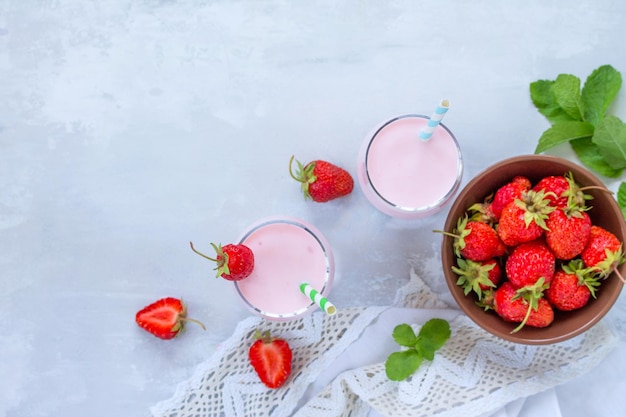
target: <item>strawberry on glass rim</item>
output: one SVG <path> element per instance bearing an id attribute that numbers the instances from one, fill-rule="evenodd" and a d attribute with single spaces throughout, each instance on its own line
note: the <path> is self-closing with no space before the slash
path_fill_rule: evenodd
<path id="1" fill-rule="evenodd" d="M 251 249 L 242 244 L 228 244 L 222 247 L 221 244 L 217 245 L 210 243 L 216 253 L 215 259 L 200 252 L 195 249 L 191 241 L 190 246 L 193 251 L 204 258 L 217 263 L 216 268 L 217 272 L 216 277 L 221 277 L 230 281 L 238 281 L 250 276 L 254 268 L 254 255 Z"/>

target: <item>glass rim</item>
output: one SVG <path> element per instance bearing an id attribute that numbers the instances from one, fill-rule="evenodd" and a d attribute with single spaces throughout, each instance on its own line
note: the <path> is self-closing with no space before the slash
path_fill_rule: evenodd
<path id="1" fill-rule="evenodd" d="M 463 158 L 459 143 L 452 131 L 443 123 L 437 124 L 445 129 L 452 139 L 457 151 L 458 160 L 456 176 L 453 186 L 439 199 L 429 205 L 417 207 L 408 207 L 397 204 L 390 201 L 381 194 L 372 181 L 368 168 L 369 162 L 369 155 L 370 149 L 374 141 L 380 132 L 388 126 L 398 120 L 412 118 L 429 119 L 429 116 L 418 114 L 407 114 L 396 116 L 384 122 L 376 128 L 369 138 L 365 152 L 364 163 L 367 182 L 371 189 L 382 202 L 392 210 L 397 210 L 406 214 L 420 214 L 429 212 L 442 207 L 453 197 L 461 184 L 463 171 Z"/>
<path id="2" fill-rule="evenodd" d="M 317 289 L 323 296 L 328 292 L 333 280 L 333 266 L 334 262 L 332 252 L 328 243 L 322 233 L 313 226 L 299 219 L 287 217 L 271 217 L 260 221 L 248 227 L 243 235 L 239 240 L 240 244 L 244 243 L 245 239 L 255 232 L 263 228 L 273 224 L 286 224 L 297 227 L 303 230 L 313 237 L 322 251 L 325 263 L 325 274 L 323 287 Z M 279 320 L 294 319 L 302 316 L 314 308 L 317 308 L 316 304 L 312 301 L 304 307 L 291 312 L 276 312 L 264 311 L 253 304 L 248 300 L 239 287 L 238 281 L 233 281 L 234 285 L 237 292 L 240 297 L 249 308 L 257 314 L 267 318 Z"/>

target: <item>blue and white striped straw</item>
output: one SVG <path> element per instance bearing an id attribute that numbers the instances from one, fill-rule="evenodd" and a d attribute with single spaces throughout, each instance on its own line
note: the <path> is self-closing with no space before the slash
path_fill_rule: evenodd
<path id="1" fill-rule="evenodd" d="M 448 110 L 450 105 L 449 101 L 444 99 L 440 103 L 437 107 L 428 121 L 425 127 L 423 127 L 419 134 L 420 139 L 426 141 L 430 139 L 435 129 L 439 125 L 445 114 Z"/>
<path id="2" fill-rule="evenodd" d="M 334 315 L 336 312 L 336 307 L 324 297 L 308 283 L 304 282 L 300 284 L 300 291 L 310 299 L 322 310 L 329 315 Z"/>

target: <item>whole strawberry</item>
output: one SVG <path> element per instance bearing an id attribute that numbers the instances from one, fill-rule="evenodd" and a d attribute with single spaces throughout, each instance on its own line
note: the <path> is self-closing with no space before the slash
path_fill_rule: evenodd
<path id="1" fill-rule="evenodd" d="M 285 340 L 277 338 L 271 338 L 268 330 L 262 334 L 257 330 L 255 334 L 256 341 L 252 344 L 249 350 L 249 361 L 261 380 L 268 388 L 275 389 L 281 387 L 286 381 L 291 373 L 292 361 L 292 351 L 289 345 Z"/>
<path id="2" fill-rule="evenodd" d="M 589 241 L 592 224 L 590 217 L 584 210 L 575 207 L 571 209 L 565 208 L 558 208 L 551 213 L 546 221 L 547 229 L 545 233 L 545 239 L 548 246 L 554 254 L 557 259 L 564 260 L 569 260 L 579 255 L 583 250 Z"/>
<path id="3" fill-rule="evenodd" d="M 316 202 L 327 202 L 334 199 L 345 196 L 351 193 L 354 187 L 354 182 L 352 176 L 345 170 L 331 163 L 321 160 L 314 160 L 305 165 L 296 160 L 297 166 L 296 172 L 294 175 L 292 168 L 294 157 L 292 156 L 289 163 L 289 171 L 292 178 L 301 183 L 301 188 L 306 199 L 311 199 Z"/>
<path id="4" fill-rule="evenodd" d="M 457 263 L 458 267 L 453 266 L 452 270 L 459 276 L 456 284 L 462 287 L 466 296 L 471 292 L 475 293 L 480 302 L 483 297 L 483 292 L 496 287 L 502 279 L 502 269 L 499 263 L 494 259 L 478 262 L 467 259 L 458 258 Z"/>
<path id="5" fill-rule="evenodd" d="M 490 207 L 491 211 L 497 220 L 499 219 L 504 208 L 506 206 L 517 199 L 521 199 L 524 192 L 531 188 L 531 182 L 526 176 L 515 176 L 510 182 L 497 189 L 493 197 Z"/>
<path id="6" fill-rule="evenodd" d="M 506 248 L 498 236 L 497 232 L 488 224 L 476 221 L 468 221 L 467 215 L 458 219 L 456 228 L 452 233 L 436 230 L 434 232 L 439 232 L 454 238 L 453 247 L 457 257 L 463 257 L 470 260 L 477 261 L 486 261 L 501 256 L 505 253 Z"/>
<path id="7" fill-rule="evenodd" d="M 581 259 L 576 259 L 558 269 L 555 273 L 549 288 L 545 291 L 545 296 L 550 303 L 557 309 L 563 311 L 571 311 L 581 308 L 586 305 L 591 297 L 595 297 L 595 290 L 600 284 L 595 275 L 591 274 L 589 269 L 585 269 Z"/>
<path id="8" fill-rule="evenodd" d="M 555 272 L 555 257 L 543 240 L 539 239 L 534 241 L 523 243 L 515 247 L 506 260 L 505 267 L 506 274 L 509 280 L 515 287 L 519 288 L 534 285 L 541 277 L 545 284 L 549 284 Z"/>
<path id="9" fill-rule="evenodd" d="M 190 241 L 191 249 L 199 255 L 211 261 L 216 262 L 217 277 L 221 277 L 227 280 L 236 281 L 246 278 L 251 274 L 254 268 L 254 255 L 251 249 L 242 244 L 228 244 L 224 246 L 211 244 L 216 252 L 216 257 L 212 258 L 196 250 Z"/>
<path id="10" fill-rule="evenodd" d="M 554 320 L 554 311 L 551 305 L 543 296 L 546 287 L 543 283 L 541 278 L 536 285 L 519 289 L 506 280 L 495 292 L 493 302 L 493 307 L 497 314 L 506 321 L 520 324 L 510 332 L 515 333 L 520 330 L 526 325 L 541 328 L 549 326 Z"/>
<path id="11" fill-rule="evenodd" d="M 568 199 L 567 193 L 570 188 L 570 183 L 566 177 L 561 175 L 556 175 L 554 176 L 548 176 L 541 179 L 532 189 L 535 191 L 542 191 L 546 194 L 546 198 L 550 201 L 550 205 L 556 207 L 566 207 Z"/>
<path id="12" fill-rule="evenodd" d="M 588 243 L 581 253 L 581 257 L 585 265 L 590 268 L 602 278 L 606 278 L 615 270 L 617 266 L 624 262 L 624 258 L 622 244 L 614 234 L 607 230 L 597 225 L 592 225 L 590 231 L 590 237 Z"/>
<path id="13" fill-rule="evenodd" d="M 553 211 L 554 207 L 549 206 L 549 201 L 546 199 L 543 191 L 537 192 L 531 190 L 524 192 L 521 199 L 517 199 L 513 202 L 504 207 L 499 220 L 497 231 L 503 243 L 508 246 L 515 246 L 521 243 L 532 241 L 543 235 L 544 232 L 547 227 L 545 222 L 548 217 L 549 213 Z"/>
<path id="14" fill-rule="evenodd" d="M 586 201 L 594 197 L 584 193 L 584 189 L 580 188 L 573 177 L 573 173 L 569 172 L 562 176 L 550 176 L 542 178 L 532 189 L 536 191 L 544 191 L 546 197 L 550 202 L 550 206 L 561 208 L 577 206 L 582 208 L 586 205 Z M 592 189 L 597 187 L 588 187 Z"/>
<path id="15" fill-rule="evenodd" d="M 136 313 L 135 321 L 142 328 L 159 338 L 167 340 L 176 337 L 185 330 L 185 323 L 189 321 L 199 324 L 202 328 L 206 330 L 204 325 L 198 321 L 187 317 L 187 310 L 182 300 L 172 297 L 165 297 L 145 307 Z"/>

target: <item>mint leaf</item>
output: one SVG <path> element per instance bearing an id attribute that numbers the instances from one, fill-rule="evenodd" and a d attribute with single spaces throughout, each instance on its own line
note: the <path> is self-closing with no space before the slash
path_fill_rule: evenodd
<path id="1" fill-rule="evenodd" d="M 626 125 L 618 118 L 614 116 L 608 116 L 600 120 L 595 130 L 592 140 L 599 148 L 600 152 L 608 164 L 615 169 L 621 169 L 626 167 Z"/>
<path id="2" fill-rule="evenodd" d="M 405 379 L 416 371 L 424 359 L 433 360 L 435 351 L 442 347 L 450 336 L 450 327 L 448 322 L 442 319 L 434 318 L 427 321 L 422 327 L 417 337 L 409 324 L 401 324 L 395 327 L 393 331 L 393 338 L 399 344 L 408 348 L 408 349 L 392 353 L 387 359 L 385 363 L 385 368 L 387 376 L 390 380 L 396 381 L 400 381 Z"/>
<path id="3" fill-rule="evenodd" d="M 558 103 L 552 88 L 555 82 L 547 80 L 539 80 L 530 84 L 530 95 L 533 103 L 539 112 L 547 118 L 549 122 L 554 123 L 574 120 L 561 107 Z"/>
<path id="4" fill-rule="evenodd" d="M 621 176 L 623 169 L 615 169 L 608 165 L 600 151 L 599 147 L 592 142 L 591 138 L 582 138 L 570 141 L 570 144 L 580 161 L 586 166 L 597 173 L 610 178 L 616 178 Z"/>
<path id="5" fill-rule="evenodd" d="M 410 325 L 406 324 L 400 324 L 394 328 L 392 336 L 396 343 L 402 346 L 409 347 L 413 347 L 417 341 L 417 338 L 413 330 Z"/>
<path id="6" fill-rule="evenodd" d="M 538 154 L 559 144 L 567 142 L 575 139 L 584 138 L 591 138 L 594 132 L 594 128 L 592 124 L 580 121 L 560 121 L 549 128 L 543 133 L 538 142 L 535 153 Z"/>
<path id="7" fill-rule="evenodd" d="M 604 116 L 611 103 L 621 88 L 622 81 L 621 74 L 610 65 L 605 65 L 598 68 L 591 73 L 584 84 L 581 97 L 584 107 L 584 119 L 592 124 L 597 125 Z"/>
<path id="8" fill-rule="evenodd" d="M 410 349 L 404 351 L 392 353 L 386 360 L 385 367 L 386 374 L 389 379 L 395 381 L 400 381 L 406 379 L 418 369 L 423 359 L 421 355 L 415 349 Z"/>
<path id="9" fill-rule="evenodd" d="M 426 322 L 419 331 L 418 340 L 415 346 L 416 350 L 422 354 L 425 359 L 433 361 L 435 352 L 443 346 L 450 336 L 451 333 L 449 324 L 446 320 L 435 318 Z"/>
<path id="10" fill-rule="evenodd" d="M 573 120 L 582 120 L 583 114 L 580 86 L 580 79 L 574 75 L 566 74 L 560 74 L 557 78 L 552 86 L 552 90 L 554 94 L 557 103 Z"/>
<path id="11" fill-rule="evenodd" d="M 618 205 L 620 206 L 622 213 L 626 219 L 626 182 L 621 182 L 620 185 L 618 189 L 617 198 Z"/>

